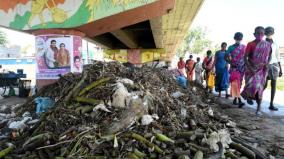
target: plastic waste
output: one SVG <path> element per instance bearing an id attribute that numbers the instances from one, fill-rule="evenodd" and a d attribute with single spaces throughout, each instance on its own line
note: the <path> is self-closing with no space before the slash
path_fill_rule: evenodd
<path id="1" fill-rule="evenodd" d="M 186 119 L 187 113 L 187 111 L 185 107 L 181 107 L 181 117 L 183 120 Z"/>
<path id="2" fill-rule="evenodd" d="M 160 117 L 156 114 L 154 114 L 152 115 L 153 119 L 158 120 L 159 118 Z"/>
<path id="3" fill-rule="evenodd" d="M 230 143 L 232 143 L 232 141 L 230 137 L 230 133 L 226 129 L 222 129 L 217 132 L 212 132 L 209 136 L 209 138 L 204 138 L 202 141 L 202 143 L 206 143 L 211 147 L 209 148 L 215 152 L 219 151 L 219 147 L 217 143 L 220 142 L 221 142 L 224 147 L 224 148 L 228 148 Z"/>
<path id="4" fill-rule="evenodd" d="M 141 125 L 148 125 L 154 121 L 153 117 L 150 115 L 143 115 L 141 121 Z"/>
<path id="5" fill-rule="evenodd" d="M 184 94 L 179 91 L 175 92 L 170 95 L 175 98 L 178 98 L 184 96 Z"/>
<path id="6" fill-rule="evenodd" d="M 54 106 L 54 102 L 51 98 L 47 97 L 39 97 L 35 98 L 35 103 L 37 104 L 36 109 L 36 113 L 39 114 L 46 111 Z"/>
<path id="7" fill-rule="evenodd" d="M 123 108 L 126 107 L 126 99 L 131 95 L 128 91 L 126 87 L 121 83 L 117 83 L 116 89 L 115 92 L 112 97 L 113 98 L 112 105 L 112 106 L 117 107 Z"/>
<path id="8" fill-rule="evenodd" d="M 106 112 L 110 112 L 112 111 L 108 110 L 104 104 L 99 104 L 93 108 L 93 110 L 94 112 L 98 110 L 102 110 Z"/>
<path id="9" fill-rule="evenodd" d="M 125 84 L 134 85 L 134 81 L 131 80 L 127 78 L 121 78 L 117 80 L 117 82 Z"/>
<path id="10" fill-rule="evenodd" d="M 214 113 L 211 107 L 208 109 L 208 113 L 210 116 L 214 116 Z"/>
<path id="11" fill-rule="evenodd" d="M 187 86 L 187 79 L 183 76 L 178 76 L 176 79 L 178 83 L 181 87 L 186 88 Z"/>
<path id="12" fill-rule="evenodd" d="M 22 116 L 23 118 L 28 117 L 32 118 L 31 117 L 31 116 L 30 112 L 24 112 Z"/>
<path id="13" fill-rule="evenodd" d="M 40 121 L 38 120 L 40 119 L 35 119 L 33 120 L 32 120 L 26 123 L 29 125 L 32 125 Z"/>
<path id="14" fill-rule="evenodd" d="M 23 130 L 27 127 L 26 123 L 31 120 L 33 119 L 29 116 L 25 116 L 21 121 L 15 121 L 10 123 L 8 127 L 11 129 L 22 130 Z"/>

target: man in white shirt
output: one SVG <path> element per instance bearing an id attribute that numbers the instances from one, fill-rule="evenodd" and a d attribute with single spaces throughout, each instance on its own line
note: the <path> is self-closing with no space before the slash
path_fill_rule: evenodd
<path id="1" fill-rule="evenodd" d="M 56 66 L 54 65 L 57 60 L 58 48 L 56 46 L 56 40 L 51 40 L 51 42 L 50 46 L 47 50 L 45 57 L 46 63 L 49 69 L 50 68 L 54 68 Z"/>
<path id="2" fill-rule="evenodd" d="M 268 68 L 268 74 L 265 86 L 266 89 L 268 81 L 269 80 L 271 80 L 271 96 L 270 105 L 269 109 L 272 110 L 276 111 L 279 109 L 275 107 L 273 103 L 276 91 L 276 84 L 277 78 L 282 76 L 282 70 L 280 62 L 280 58 L 279 47 L 273 40 L 272 38 L 274 34 L 274 28 L 272 27 L 268 27 L 266 28 L 265 29 L 266 41 L 270 42 L 271 44 L 271 48 L 272 50 L 270 58 L 270 62 Z"/>
<path id="3" fill-rule="evenodd" d="M 200 60 L 200 57 L 197 57 L 197 62 L 195 64 L 195 79 L 196 83 L 202 85 L 203 87 L 203 79 L 202 75 L 203 69 L 202 64 Z"/>

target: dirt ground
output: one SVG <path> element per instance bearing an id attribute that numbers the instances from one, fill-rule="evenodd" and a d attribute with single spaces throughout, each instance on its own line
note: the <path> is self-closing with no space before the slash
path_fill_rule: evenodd
<path id="1" fill-rule="evenodd" d="M 7 97 L 9 98 L 4 98 L 0 100 L 0 107 L 3 105 L 12 106 L 10 105 L 23 104 L 26 102 L 27 98 L 12 97 Z"/>
<path id="2" fill-rule="evenodd" d="M 219 112 L 230 117 L 233 121 L 237 123 L 237 125 L 244 134 L 240 137 L 244 140 L 256 144 L 252 145 L 264 153 L 268 152 L 266 150 L 270 151 L 276 158 L 283 159 L 284 157 L 284 116 L 272 116 L 266 113 L 259 117 L 255 117 L 255 109 L 251 108 L 247 106 L 241 109 L 236 106 L 232 105 L 232 100 L 227 99 L 223 98 L 216 98 L 216 102 L 219 105 L 214 106 L 214 109 Z"/>

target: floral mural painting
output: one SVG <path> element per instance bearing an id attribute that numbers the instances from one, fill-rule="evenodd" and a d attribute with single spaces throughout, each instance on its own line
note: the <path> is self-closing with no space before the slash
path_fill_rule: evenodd
<path id="1" fill-rule="evenodd" d="M 132 9 L 152 3 L 158 0 L 12 0 L 6 1 L 2 0 L 0 3 L 0 26 L 8 27 L 14 29 L 23 30 L 36 29 L 59 28 L 70 28 L 75 27 L 113 15 L 128 10 Z"/>
<path id="2" fill-rule="evenodd" d="M 64 0 L 33 0 L 31 6 L 31 17 L 30 17 L 28 22 L 28 26 L 31 27 L 31 21 L 37 16 L 39 16 L 40 21 L 43 26 L 45 25 L 45 22 L 43 14 L 42 14 L 44 9 L 47 8 L 50 12 L 52 14 L 52 18 L 55 23 L 62 23 L 67 19 L 67 15 L 65 11 L 64 10 L 57 7 L 58 4 L 63 3 L 66 1 Z"/>

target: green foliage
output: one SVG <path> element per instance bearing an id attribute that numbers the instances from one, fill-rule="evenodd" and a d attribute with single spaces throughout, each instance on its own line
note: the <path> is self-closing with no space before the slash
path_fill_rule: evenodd
<path id="1" fill-rule="evenodd" d="M 282 77 L 280 78 L 278 78 L 277 81 L 276 89 L 282 91 L 284 91 L 284 78 Z M 268 81 L 268 87 L 266 88 L 271 89 L 271 81 Z M 283 69 L 283 66 L 282 67 Z"/>
<path id="2" fill-rule="evenodd" d="M 8 43 L 7 36 L 5 33 L 0 30 L 0 46 L 3 46 L 7 44 Z"/>
<path id="3" fill-rule="evenodd" d="M 276 84 L 277 90 L 279 90 L 284 91 L 284 78 L 282 77 L 283 78 L 279 78 L 277 81 L 277 86 Z"/>
<path id="4" fill-rule="evenodd" d="M 213 46 L 213 43 L 207 37 L 207 32 L 206 28 L 198 27 L 191 29 L 190 30 L 186 35 L 181 45 L 178 50 L 177 55 L 177 56 L 182 57 L 186 54 L 186 52 L 192 53 L 195 54 L 203 54 L 206 50 L 204 49 L 211 49 L 212 51 L 213 52 L 217 50 L 216 47 L 218 48 L 217 45 Z"/>

